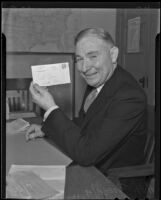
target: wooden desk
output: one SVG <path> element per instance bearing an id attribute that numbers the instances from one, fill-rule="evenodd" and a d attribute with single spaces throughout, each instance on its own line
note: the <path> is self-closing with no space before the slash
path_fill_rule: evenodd
<path id="1" fill-rule="evenodd" d="M 67 167 L 65 190 L 64 197 L 67 199 L 116 199 L 114 198 L 122 199 L 129 198 L 120 190 L 106 177 L 94 167 L 84 167 L 77 165 L 71 165 Z"/>
<path id="2" fill-rule="evenodd" d="M 69 164 L 66 169 L 66 177 L 64 197 L 66 199 L 79 199 L 83 198 L 88 199 L 115 199 L 113 198 L 125 199 L 127 196 L 118 189 L 108 178 L 104 176 L 94 167 L 84 167 L 77 165 L 70 164 L 70 159 L 64 155 L 64 159 L 62 161 L 62 153 L 57 150 L 57 149 L 42 138 L 35 141 L 25 142 L 25 133 L 21 134 L 11 135 L 6 134 L 6 173 L 8 173 L 11 164 L 24 165 L 42 165 Z M 41 122 L 36 118 L 32 119 L 26 120 L 30 122 L 37 123 Z"/>
<path id="3" fill-rule="evenodd" d="M 39 138 L 34 141 L 35 140 L 33 140 L 26 142 L 25 133 L 26 132 L 17 134 L 10 135 L 12 134 L 6 134 L 6 173 L 8 173 L 9 169 L 12 164 L 23 165 L 66 165 L 70 163 L 71 159 L 66 156 L 45 140 L 43 138 Z M 26 121 L 33 123 L 39 124 L 41 123 L 41 119 L 39 118 L 26 118 Z"/>

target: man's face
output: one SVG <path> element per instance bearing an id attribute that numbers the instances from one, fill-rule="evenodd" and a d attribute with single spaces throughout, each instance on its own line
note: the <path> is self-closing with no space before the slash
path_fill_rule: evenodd
<path id="1" fill-rule="evenodd" d="M 95 87 L 97 87 L 105 83 L 105 81 L 109 78 L 113 71 L 114 66 L 112 63 L 111 55 L 110 50 L 110 45 L 108 44 L 103 40 L 94 36 L 87 36 L 83 38 L 76 44 L 76 64 L 77 68 L 80 72 L 80 73 L 87 83 L 89 85 Z"/>

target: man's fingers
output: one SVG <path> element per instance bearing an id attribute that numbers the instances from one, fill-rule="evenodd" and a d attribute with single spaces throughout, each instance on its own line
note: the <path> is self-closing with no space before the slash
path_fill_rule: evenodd
<path id="1" fill-rule="evenodd" d="M 42 92 L 47 91 L 47 88 L 44 86 L 39 86 L 36 82 L 35 84 L 34 82 L 33 87 L 38 93 L 44 93 Z"/>
<path id="2" fill-rule="evenodd" d="M 39 86 L 38 84 L 31 82 L 30 87 L 29 89 L 32 96 L 32 98 L 33 102 L 37 103 L 37 100 L 44 96 L 45 92 L 49 92 L 48 91 L 47 87 L 43 86 Z"/>
<path id="3" fill-rule="evenodd" d="M 35 125 L 32 125 L 28 127 L 26 131 L 26 134 L 29 134 L 35 130 Z"/>
<path id="4" fill-rule="evenodd" d="M 40 131 L 36 131 L 32 133 L 30 132 L 31 133 L 26 133 L 26 139 L 27 141 L 33 139 L 38 138 L 36 137 L 41 137 L 44 135 L 40 133 L 42 132 Z"/>
<path id="5" fill-rule="evenodd" d="M 26 136 L 25 134 L 26 140 L 26 141 L 37 138 L 38 137 L 43 137 L 45 135 L 41 130 L 41 126 L 40 125 L 36 125 L 34 124 L 30 126 L 26 131 Z"/>
<path id="6" fill-rule="evenodd" d="M 41 86 L 44 90 L 48 91 L 48 90 L 47 86 Z"/>
<path id="7" fill-rule="evenodd" d="M 33 82 L 31 82 L 30 87 L 29 89 L 33 97 L 34 96 L 37 94 L 39 94 L 39 90 L 36 89 L 38 88 L 34 86 Z"/>
<path id="8" fill-rule="evenodd" d="M 33 86 L 33 82 L 31 82 L 29 90 L 32 96 L 32 100 L 34 100 L 36 91 L 35 90 Z"/>
<path id="9" fill-rule="evenodd" d="M 36 133 L 32 133 L 30 134 L 26 134 L 26 141 L 28 141 L 32 139 L 34 139 L 38 136 L 37 135 Z"/>
<path id="10" fill-rule="evenodd" d="M 26 135 L 26 140 L 32 139 L 34 136 L 33 134 L 36 134 L 36 127 L 33 123 L 31 126 L 27 128 L 26 133 L 25 137 Z"/>

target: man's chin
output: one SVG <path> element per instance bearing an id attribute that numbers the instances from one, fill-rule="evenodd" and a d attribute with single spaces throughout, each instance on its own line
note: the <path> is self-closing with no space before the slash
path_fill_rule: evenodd
<path id="1" fill-rule="evenodd" d="M 93 87 L 97 87 L 97 82 L 93 81 L 86 81 L 88 85 L 89 85 Z"/>
<path id="2" fill-rule="evenodd" d="M 98 79 L 97 81 L 96 77 L 88 76 L 90 77 L 85 76 L 87 77 L 84 76 L 83 78 L 84 78 L 87 84 L 93 87 L 97 87 L 98 83 Z"/>

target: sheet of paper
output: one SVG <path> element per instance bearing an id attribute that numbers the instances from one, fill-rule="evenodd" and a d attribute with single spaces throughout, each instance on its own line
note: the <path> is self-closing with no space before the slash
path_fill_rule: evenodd
<path id="1" fill-rule="evenodd" d="M 7 122 L 6 125 L 6 133 L 8 134 L 12 134 L 19 133 L 26 130 L 26 127 L 27 129 L 30 125 L 29 122 L 28 122 L 21 118 L 19 118 L 10 122 Z"/>
<path id="2" fill-rule="evenodd" d="M 57 63 L 55 64 L 39 65 L 31 66 L 33 81 L 41 86 L 49 86 L 54 85 L 65 84 L 70 83 L 70 78 L 69 63 Z"/>
<path id="3" fill-rule="evenodd" d="M 9 174 L 11 174 L 15 172 L 22 171 L 30 171 L 34 173 L 39 176 L 42 180 L 46 181 L 54 190 L 58 191 L 58 193 L 57 193 L 52 197 L 49 199 L 63 199 L 64 197 L 65 180 L 66 174 L 66 169 L 65 165 L 11 165 L 11 167 L 9 171 Z"/>
<path id="4" fill-rule="evenodd" d="M 6 179 L 7 183 L 6 192 L 7 190 L 7 198 L 11 198 L 32 199 L 44 199 L 49 198 L 59 193 L 58 191 L 53 189 L 49 184 L 33 172 L 31 171 L 17 171 L 9 174 Z"/>

